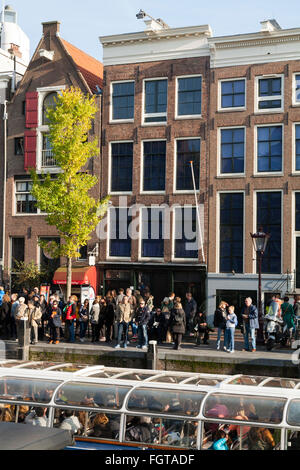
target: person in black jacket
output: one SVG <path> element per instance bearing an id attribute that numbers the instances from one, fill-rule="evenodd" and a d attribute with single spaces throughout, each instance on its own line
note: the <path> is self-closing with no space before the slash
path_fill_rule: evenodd
<path id="1" fill-rule="evenodd" d="M 147 330 L 151 315 L 150 316 L 150 312 L 143 299 L 141 299 L 139 305 L 138 309 L 136 310 L 135 321 L 136 324 L 138 328 L 138 344 L 137 348 L 140 349 L 148 349 L 148 332 Z"/>
<path id="2" fill-rule="evenodd" d="M 108 296 L 107 295 L 106 300 L 105 319 L 105 326 L 106 332 L 105 330 L 106 336 L 106 343 L 109 343 L 108 344 L 112 342 L 113 328 L 115 316 L 115 313 L 113 301 L 112 297 Z"/>
<path id="3" fill-rule="evenodd" d="M 0 308 L 1 318 L 1 333 L 4 339 L 9 339 L 9 328 L 11 320 L 11 300 L 9 296 L 10 295 L 5 294 L 2 298 L 2 304 Z"/>
<path id="4" fill-rule="evenodd" d="M 227 310 L 228 305 L 225 301 L 221 301 L 219 306 L 214 315 L 214 326 L 218 328 L 217 346 L 217 350 L 219 350 L 220 349 L 222 332 L 223 334 L 223 343 L 225 340 L 225 334 L 227 315 Z"/>
<path id="5" fill-rule="evenodd" d="M 174 308 L 172 311 L 170 322 L 171 326 L 171 330 L 173 334 L 175 345 L 173 349 L 178 350 L 182 349 L 181 348 L 181 344 L 183 335 L 185 334 L 186 328 L 186 317 L 185 312 L 182 307 L 182 303 L 176 302 L 175 301 Z"/>
<path id="6" fill-rule="evenodd" d="M 165 337 L 166 325 L 167 324 L 164 313 L 163 314 L 161 308 L 157 308 L 154 313 L 153 313 L 149 322 L 150 334 L 151 340 L 155 340 L 159 343 L 157 344 L 162 344 L 164 340 Z"/>
<path id="7" fill-rule="evenodd" d="M 195 317 L 194 320 L 194 326 L 196 333 L 197 340 L 196 341 L 196 346 L 200 346 L 202 337 L 203 337 L 203 344 L 208 345 L 209 335 L 209 330 L 207 322 L 206 316 L 203 312 L 198 312 Z"/>

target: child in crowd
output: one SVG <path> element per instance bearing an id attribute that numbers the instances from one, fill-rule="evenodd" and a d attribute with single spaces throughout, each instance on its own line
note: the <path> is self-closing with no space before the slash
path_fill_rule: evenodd
<path id="1" fill-rule="evenodd" d="M 226 323 L 225 338 L 225 343 L 224 350 L 234 354 L 234 343 L 235 329 L 238 323 L 236 314 L 234 313 L 235 311 L 235 307 L 233 306 L 228 306 L 228 311 Z"/>

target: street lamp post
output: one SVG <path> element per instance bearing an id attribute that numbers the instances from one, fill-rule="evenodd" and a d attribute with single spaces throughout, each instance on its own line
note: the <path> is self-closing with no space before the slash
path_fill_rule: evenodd
<path id="1" fill-rule="evenodd" d="M 263 228 L 261 226 L 258 232 L 254 234 L 250 233 L 252 240 L 254 248 L 257 254 L 258 266 L 258 313 L 259 329 L 257 339 L 258 344 L 264 344 L 263 325 L 262 301 L 261 275 L 262 263 L 262 259 L 266 249 L 267 244 L 271 235 L 263 232 Z"/>

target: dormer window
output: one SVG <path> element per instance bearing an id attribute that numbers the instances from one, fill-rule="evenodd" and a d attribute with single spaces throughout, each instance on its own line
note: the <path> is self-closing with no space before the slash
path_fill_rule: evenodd
<path id="1" fill-rule="evenodd" d="M 47 115 L 49 108 L 54 108 L 56 105 L 56 100 L 57 94 L 56 92 L 52 92 L 47 95 L 46 96 L 43 102 L 43 125 L 48 125 L 49 123 L 49 119 L 48 121 Z"/>

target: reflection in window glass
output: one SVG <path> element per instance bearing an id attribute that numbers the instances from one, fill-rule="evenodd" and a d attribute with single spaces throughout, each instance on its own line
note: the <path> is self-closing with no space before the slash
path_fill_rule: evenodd
<path id="1" fill-rule="evenodd" d="M 103 439 L 109 439 L 113 440 L 118 439 L 120 430 L 120 415 L 115 414 L 99 413 L 92 411 L 78 411 L 67 409 L 68 410 L 56 409 L 54 419 L 54 427 L 70 431 L 79 436 Z"/>
<path id="2" fill-rule="evenodd" d="M 55 401 L 58 404 L 65 403 L 63 404 L 70 405 L 81 406 L 94 408 L 119 409 L 122 407 L 124 399 L 130 389 L 129 387 L 121 386 L 84 383 L 76 383 L 74 382 L 65 384 L 58 392 Z"/>
<path id="3" fill-rule="evenodd" d="M 41 403 L 49 403 L 54 392 L 61 382 L 57 381 L 44 380 L 40 379 L 20 378 L 9 377 L 5 378 L 1 378 L 0 383 L 0 398 L 10 400 L 22 400 Z"/>
<path id="4" fill-rule="evenodd" d="M 263 397 L 245 396 L 231 395 L 213 394 L 206 399 L 204 410 L 204 415 L 208 418 L 213 418 L 237 420 L 241 420 L 241 415 L 245 421 L 257 421 L 265 423 L 269 423 L 280 424 L 282 420 L 284 406 L 287 399 L 271 397 L 272 398 Z"/>
<path id="5" fill-rule="evenodd" d="M 145 81 L 145 123 L 154 122 L 166 122 L 167 118 L 168 89 L 168 79 L 164 80 L 153 80 Z"/>
<path id="6" fill-rule="evenodd" d="M 300 103 L 300 74 L 297 74 L 295 77 L 295 85 L 296 83 L 295 90 L 295 99 L 296 103 Z"/>
<path id="7" fill-rule="evenodd" d="M 160 418 L 142 417 L 131 417 L 127 417 L 126 427 L 125 440 L 131 442 L 169 446 L 174 447 L 195 448 L 197 440 L 198 422 L 190 420 L 180 420 Z"/>
<path id="8" fill-rule="evenodd" d="M 233 424 L 216 424 L 215 429 L 209 428 L 213 425 L 206 423 L 204 429 L 202 440 L 202 449 L 207 450 L 280 450 L 280 445 L 281 429 L 274 429 Z"/>
<path id="9" fill-rule="evenodd" d="M 260 384 L 263 380 L 267 379 L 267 377 L 260 376 L 262 377 L 256 376 L 242 376 L 237 378 L 236 378 L 229 382 L 230 384 L 239 385 L 245 385 L 256 386 Z"/>
<path id="10" fill-rule="evenodd" d="M 202 82 L 202 77 L 198 76 L 199 77 L 178 78 L 178 116 L 189 115 L 201 115 L 201 104 Z"/>
<path id="11" fill-rule="evenodd" d="M 282 126 L 269 126 L 264 127 L 258 127 L 257 132 L 257 172 L 278 172 L 282 171 L 282 155 L 283 151 L 282 146 Z"/>
<path id="12" fill-rule="evenodd" d="M 295 388 L 300 381 L 299 380 L 289 379 L 283 379 L 279 378 L 277 379 L 273 379 L 267 382 L 262 386 L 267 387 L 286 388 L 292 389 Z"/>
<path id="13" fill-rule="evenodd" d="M 298 399 L 296 400 L 292 400 L 290 404 L 289 405 L 287 415 L 287 421 L 289 425 L 294 426 L 292 425 L 300 426 L 300 400 Z"/>
<path id="14" fill-rule="evenodd" d="M 232 173 L 243 173 L 244 171 L 245 135 L 245 130 L 241 128 L 237 128 L 233 129 L 221 129 L 221 174 Z"/>
<path id="15" fill-rule="evenodd" d="M 221 83 L 221 108 L 237 108 L 245 106 L 245 80 L 235 80 L 231 81 L 225 81 Z"/>
<path id="16" fill-rule="evenodd" d="M 143 411 L 147 413 L 151 412 L 167 414 L 198 416 L 200 410 L 200 406 L 205 394 L 204 392 L 188 392 L 190 391 L 176 392 L 167 390 L 149 389 L 136 389 L 130 396 L 128 403 L 128 410 L 135 411 Z"/>
<path id="17" fill-rule="evenodd" d="M 126 82 L 122 83 L 116 83 L 112 85 L 113 95 L 112 99 L 113 103 L 113 110 L 112 115 L 113 120 L 130 119 L 134 119 L 134 94 L 135 86 L 134 82 Z"/>

